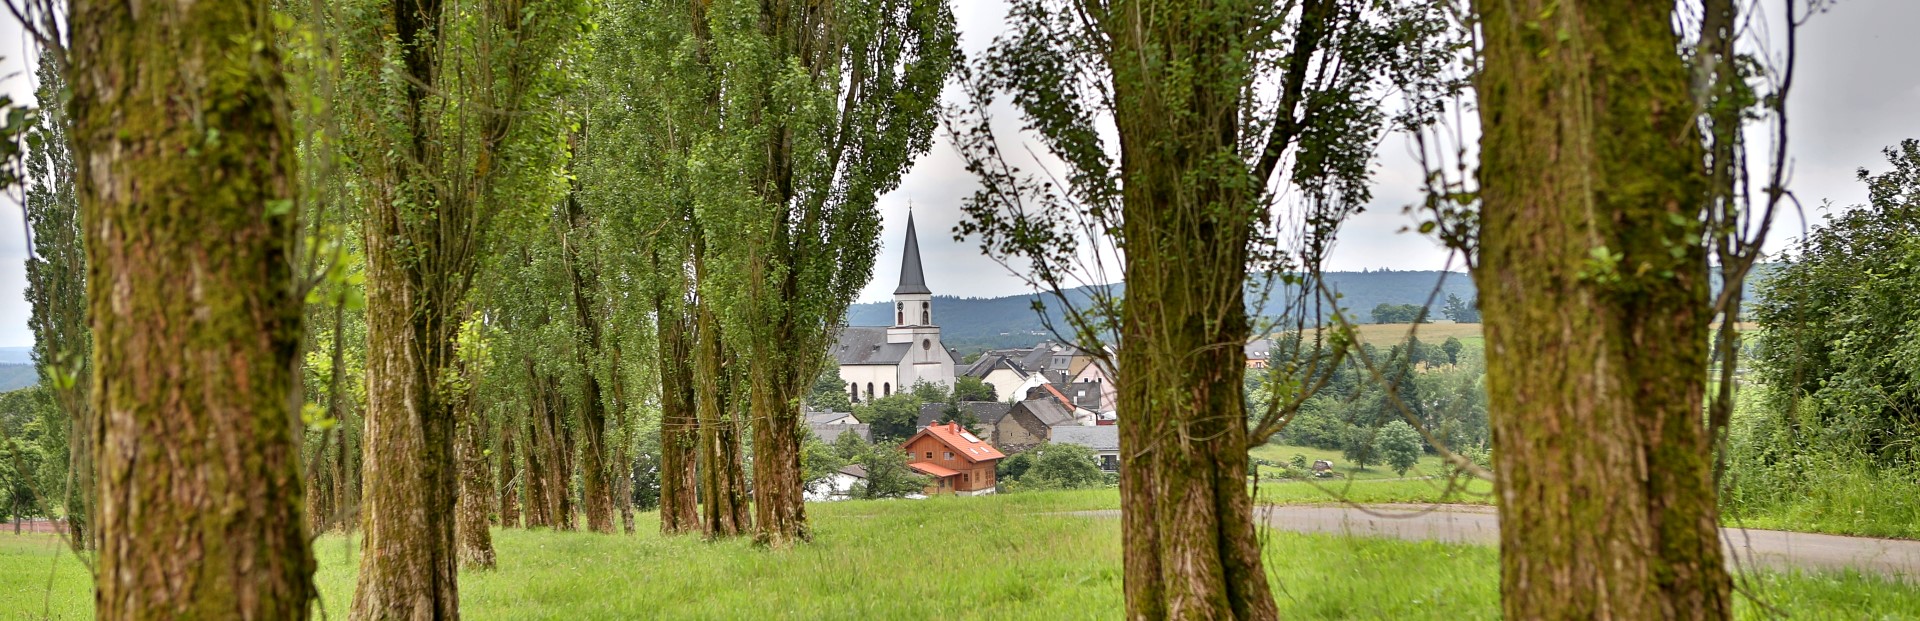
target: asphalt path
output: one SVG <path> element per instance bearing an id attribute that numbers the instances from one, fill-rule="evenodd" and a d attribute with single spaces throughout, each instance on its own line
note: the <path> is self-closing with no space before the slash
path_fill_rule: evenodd
<path id="1" fill-rule="evenodd" d="M 1278 505 L 1257 507 L 1256 516 L 1272 528 L 1291 531 L 1491 545 L 1497 545 L 1499 536 L 1498 518 L 1493 507 L 1466 505 Z M 1729 555 L 1729 565 L 1743 567 L 1756 565 L 1775 569 L 1854 570 L 1920 582 L 1920 541 L 1842 536 L 1756 529 L 1722 528 L 1722 542 Z M 1079 512 L 1088 516 L 1117 517 L 1119 510 Z"/>

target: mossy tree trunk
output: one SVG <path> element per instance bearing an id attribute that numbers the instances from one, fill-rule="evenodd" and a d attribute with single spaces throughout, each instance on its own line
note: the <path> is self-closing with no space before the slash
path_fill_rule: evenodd
<path id="1" fill-rule="evenodd" d="M 704 299 L 696 303 L 695 351 L 694 376 L 700 450 L 698 469 L 700 486 L 701 530 L 707 538 L 730 537 L 746 534 L 752 527 L 740 441 L 739 400 L 744 397 L 737 380 L 736 358 L 724 343 L 719 320 Z"/>
<path id="2" fill-rule="evenodd" d="M 518 478 L 515 437 L 518 425 L 515 421 L 507 420 L 500 425 L 500 450 L 498 466 L 499 476 L 499 496 L 500 524 L 507 528 L 516 528 L 521 526 L 521 516 L 518 490 L 515 483 Z"/>
<path id="3" fill-rule="evenodd" d="M 1485 35 L 1485 65 L 1476 85 L 1483 124 L 1478 284 L 1490 355 L 1487 379 L 1502 527 L 1502 605 L 1507 618 L 1724 619 L 1731 615 L 1730 584 L 1718 538 L 1712 447 L 1702 408 L 1708 351 L 1709 279 L 1700 228 L 1707 185 L 1687 66 L 1678 55 L 1672 2 L 1541 0 L 1475 3 Z"/>
<path id="4" fill-rule="evenodd" d="M 1244 45 L 1251 6 L 1228 7 L 1186 2 L 1141 2 L 1139 6 L 1109 13 L 1116 127 L 1120 136 L 1127 294 L 1120 324 L 1120 411 L 1132 413 L 1121 418 L 1124 585 L 1129 619 L 1273 619 L 1278 615 L 1263 566 L 1247 487 L 1247 418 L 1241 392 L 1246 363 L 1241 348 L 1251 334 L 1244 307 L 1250 237 L 1260 213 L 1259 185 L 1239 155 L 1241 94 L 1248 73 L 1236 50 Z"/>
<path id="5" fill-rule="evenodd" d="M 604 391 L 595 360 L 605 352 L 600 318 L 597 313 L 600 307 L 597 274 L 587 262 L 587 232 L 591 226 L 581 205 L 577 184 L 565 201 L 565 225 L 559 233 L 568 275 L 574 318 L 585 339 L 585 343 L 576 343 L 574 348 L 582 373 L 582 392 L 579 410 L 580 433 L 584 441 L 580 450 L 582 493 L 589 531 L 603 533 L 614 533 L 612 491 L 608 476 L 607 419 Z"/>
<path id="6" fill-rule="evenodd" d="M 90 323 L 96 340 L 91 400 L 97 423 L 99 557 L 95 570 L 95 609 L 99 619 L 245 618 L 307 619 L 315 592 L 303 497 L 295 378 L 303 309 L 291 265 L 296 236 L 294 139 L 268 3 L 248 0 L 209 0 L 195 3 L 77 1 L 70 6 L 73 143 L 79 166 L 78 194 L 87 242 Z"/>
<path id="7" fill-rule="evenodd" d="M 679 534 L 700 531 L 697 496 L 700 431 L 695 405 L 695 388 L 693 366 L 693 330 L 683 311 L 685 305 L 656 300 L 656 326 L 661 397 L 660 524 L 662 534 Z M 672 287 L 673 295 L 679 296 L 684 287 Z"/>

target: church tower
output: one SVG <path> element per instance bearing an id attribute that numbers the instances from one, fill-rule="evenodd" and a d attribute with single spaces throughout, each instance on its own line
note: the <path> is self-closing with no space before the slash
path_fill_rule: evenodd
<path id="1" fill-rule="evenodd" d="M 894 325 L 888 329 L 887 342 L 891 344 L 908 344 L 907 351 L 899 366 L 901 386 L 911 386 L 914 382 L 923 380 L 952 387 L 955 376 L 955 360 L 942 344 L 931 306 L 932 294 L 926 283 L 913 217 L 909 212 L 899 284 L 894 293 Z"/>

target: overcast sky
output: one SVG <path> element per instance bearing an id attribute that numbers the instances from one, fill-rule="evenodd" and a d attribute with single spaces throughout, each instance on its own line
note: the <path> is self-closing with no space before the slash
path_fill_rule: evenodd
<path id="1" fill-rule="evenodd" d="M 1911 32 L 1920 21 L 1920 0 L 1842 0 L 1828 13 L 1815 17 L 1801 33 L 1799 71 L 1790 101 L 1792 177 L 1790 185 L 1817 220 L 1817 207 L 1824 199 L 1842 207 L 1865 202 L 1865 192 L 1853 178 L 1857 167 L 1886 168 L 1879 150 L 1904 138 L 1920 138 L 1920 39 Z M 930 152 L 916 163 L 899 189 L 880 200 L 885 227 L 874 279 L 859 297 L 861 301 L 888 300 L 898 277 L 901 244 L 909 203 L 913 206 L 928 283 L 937 295 L 989 297 L 1028 293 L 1025 283 L 979 252 L 976 242 L 954 243 L 951 231 L 961 217 L 960 202 L 976 185 L 943 135 Z M 1413 222 L 1401 209 L 1417 198 L 1419 171 L 1410 164 L 1404 139 L 1389 136 L 1376 169 L 1375 198 L 1368 211 L 1345 224 L 1330 269 L 1338 269 L 1440 270 L 1446 253 L 1426 237 L 1399 232 Z M 29 311 L 24 299 L 25 229 L 14 195 L 0 202 L 0 346 L 30 346 Z M 1005 3 L 1001 0 L 955 0 L 964 50 L 976 58 L 1004 28 Z M 0 91 L 30 101 L 31 80 L 22 61 L 30 48 L 18 24 L 0 18 Z M 1789 219 L 1776 233 L 1771 248 L 1798 234 L 1800 223 Z"/>

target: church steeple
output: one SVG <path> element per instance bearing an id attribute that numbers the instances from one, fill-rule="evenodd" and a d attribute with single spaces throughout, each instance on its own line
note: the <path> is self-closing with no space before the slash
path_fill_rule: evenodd
<path id="1" fill-rule="evenodd" d="M 902 265 L 899 284 L 894 293 L 897 296 L 905 294 L 931 294 L 926 284 L 922 266 L 913 217 L 910 210 L 907 226 Z"/>

